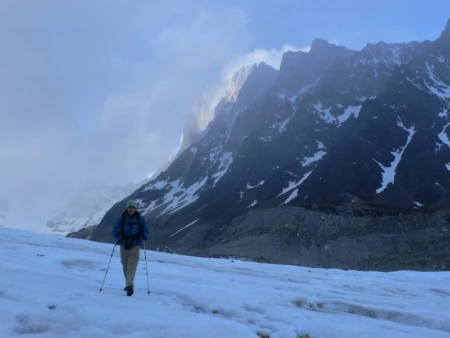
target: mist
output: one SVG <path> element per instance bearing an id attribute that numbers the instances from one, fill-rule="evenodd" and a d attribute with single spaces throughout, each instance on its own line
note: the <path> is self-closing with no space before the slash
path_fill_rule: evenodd
<path id="1" fill-rule="evenodd" d="M 0 55 L 0 145 L 0 198 L 7 201 L 11 216 L 8 225 L 29 228 L 41 228 L 52 216 L 63 210 L 77 188 L 87 181 L 118 185 L 141 181 L 159 169 L 178 150 L 185 117 L 200 99 L 206 102 L 210 110 L 223 92 L 232 73 L 247 63 L 264 61 L 277 67 L 286 46 L 278 50 L 250 50 L 251 35 L 248 29 L 245 13 L 237 7 L 208 6 L 202 1 L 172 0 L 169 6 L 160 1 L 135 1 L 131 3 L 123 1 L 62 2 L 56 1 L 25 2 L 8 1 L 0 3 L 0 41 L 4 51 Z"/>

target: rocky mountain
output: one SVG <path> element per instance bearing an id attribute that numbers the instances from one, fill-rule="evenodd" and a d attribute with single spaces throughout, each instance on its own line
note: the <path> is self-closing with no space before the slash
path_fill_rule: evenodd
<path id="1" fill-rule="evenodd" d="M 263 63 L 245 68 L 236 78 L 246 78 L 232 95 L 227 94 L 217 105 L 213 121 L 166 169 L 131 195 L 139 201 L 140 210 L 150 222 L 152 229 L 149 247 L 164 245 L 180 253 L 212 256 L 236 256 L 272 262 L 330 267 L 369 269 L 415 268 L 420 269 L 447 269 L 450 250 L 448 226 L 450 219 L 450 114 L 450 19 L 442 34 L 434 41 L 368 44 L 358 51 L 334 45 L 320 39 L 314 40 L 309 52 L 286 52 L 278 71 Z M 110 209 L 92 233 L 92 240 L 111 241 L 111 224 L 124 207 L 124 200 Z"/>
<path id="2" fill-rule="evenodd" d="M 99 224 L 104 215 L 116 202 L 120 201 L 130 195 L 137 189 L 147 182 L 147 180 L 139 183 L 131 183 L 125 186 L 111 186 L 89 181 L 82 185 L 68 203 L 67 207 L 64 211 L 47 222 L 46 227 L 51 229 L 51 231 L 56 233 L 67 234 L 71 232 L 81 231 L 87 228 L 91 228 Z"/>

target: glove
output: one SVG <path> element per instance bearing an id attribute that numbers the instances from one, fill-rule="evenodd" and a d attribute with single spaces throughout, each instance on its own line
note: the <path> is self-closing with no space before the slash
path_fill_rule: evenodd
<path id="1" fill-rule="evenodd" d="M 139 233 L 133 236 L 134 239 L 141 240 L 142 238 L 143 237 L 141 233 Z"/>
<path id="2" fill-rule="evenodd" d="M 147 239 L 147 237 L 142 233 L 140 233 L 139 236 L 141 240 L 146 241 Z"/>

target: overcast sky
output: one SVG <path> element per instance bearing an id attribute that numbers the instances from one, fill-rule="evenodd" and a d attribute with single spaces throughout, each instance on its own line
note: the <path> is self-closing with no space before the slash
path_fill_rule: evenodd
<path id="1" fill-rule="evenodd" d="M 408 0 L 360 2 L 353 1 L 251 0 L 132 0 L 87 0 L 69 1 L 51 0 L 29 1 L 1 0 L 0 5 L 0 166 L 0 198 L 8 201 L 11 213 L 21 216 L 20 222 L 42 224 L 63 208 L 78 186 L 88 180 L 121 185 L 146 178 L 177 150 L 185 116 L 197 101 L 223 80 L 223 76 L 247 63 L 265 61 L 278 68 L 283 50 L 307 48 L 313 38 L 319 37 L 347 47 L 360 49 L 368 42 L 399 42 L 438 38 L 450 14 L 450 0 Z"/>

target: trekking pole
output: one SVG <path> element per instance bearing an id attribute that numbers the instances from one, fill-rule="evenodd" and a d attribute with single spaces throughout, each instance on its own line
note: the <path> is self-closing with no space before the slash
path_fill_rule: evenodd
<path id="1" fill-rule="evenodd" d="M 145 264 L 146 268 L 147 282 L 148 295 L 150 295 L 149 280 L 148 270 L 147 263 L 146 251 L 145 242 L 147 241 L 143 241 L 144 250 Z"/>
<path id="2" fill-rule="evenodd" d="M 105 274 L 100 290 L 101 293 L 103 288 L 103 287 L 106 277 L 107 273 L 109 269 L 110 264 L 114 253 L 115 247 L 116 247 L 118 243 L 117 241 L 113 248 L 109 262 L 107 268 L 105 272 Z"/>

